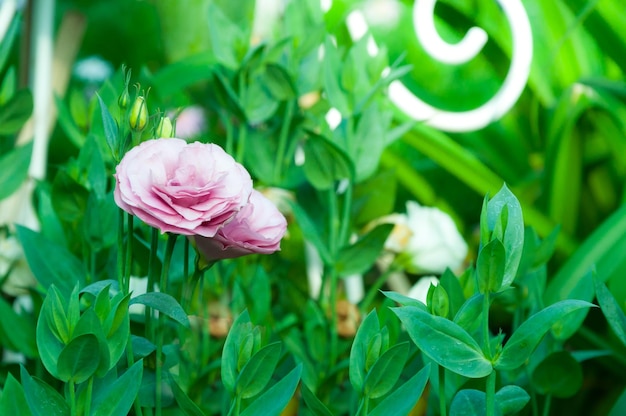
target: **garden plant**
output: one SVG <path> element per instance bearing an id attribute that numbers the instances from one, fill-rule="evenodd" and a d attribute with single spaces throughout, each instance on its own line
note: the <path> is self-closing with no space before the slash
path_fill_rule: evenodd
<path id="1" fill-rule="evenodd" d="M 0 416 L 331 415 L 626 415 L 626 9 L 620 0 L 525 0 L 522 7 L 529 16 L 529 75 L 511 109 L 480 127 L 441 126 L 406 115 L 391 92 L 398 85 L 442 111 L 465 112 L 482 105 L 499 92 L 518 44 L 500 2 L 489 0 L 440 0 L 435 6 L 435 28 L 447 42 L 456 43 L 475 25 L 490 37 L 481 52 L 466 64 L 450 65 L 436 61 L 416 38 L 412 11 L 421 0 L 30 0 L 3 0 L 0 11 Z M 354 32 L 355 15 L 366 22 L 364 35 Z"/>

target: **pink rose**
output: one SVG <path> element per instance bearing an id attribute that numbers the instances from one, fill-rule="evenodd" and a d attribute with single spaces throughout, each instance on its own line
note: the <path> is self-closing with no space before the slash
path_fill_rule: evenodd
<path id="1" fill-rule="evenodd" d="M 249 173 L 218 145 L 195 142 L 190 144 L 181 139 L 167 138 L 146 141 L 128 151 L 116 168 L 116 185 L 114 195 L 117 205 L 126 211 L 138 217 L 149 225 L 159 229 L 163 232 L 211 237 L 247 203 L 252 189 L 252 182 Z"/>
<path id="2" fill-rule="evenodd" d="M 233 220 L 224 225 L 213 238 L 206 238 L 199 236 L 193 237 L 198 251 L 209 261 L 242 256 L 248 254 L 270 254 L 280 249 L 280 242 L 286 230 L 287 223 L 285 218 L 271 201 L 257 191 L 253 190 L 248 204 L 239 211 Z"/>

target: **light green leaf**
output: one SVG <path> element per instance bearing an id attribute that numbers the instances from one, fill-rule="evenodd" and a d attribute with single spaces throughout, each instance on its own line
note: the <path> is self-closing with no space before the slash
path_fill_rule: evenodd
<path id="1" fill-rule="evenodd" d="M 549 306 L 529 318 L 518 327 L 504 346 L 503 350 L 495 362 L 494 367 L 498 370 L 513 370 L 521 366 L 528 359 L 543 337 L 550 329 L 555 322 L 570 313 L 585 308 L 595 306 L 591 303 L 579 300 L 565 300 Z"/>
<path id="2" fill-rule="evenodd" d="M 70 416 L 70 411 L 69 407 L 62 396 L 50 386 L 38 378 L 31 377 L 25 368 L 21 365 L 20 370 L 21 380 L 27 404 L 33 416 Z"/>
<path id="3" fill-rule="evenodd" d="M 281 344 L 277 342 L 268 345 L 262 348 L 251 357 L 244 365 L 237 379 L 236 386 L 236 394 L 245 399 L 253 397 L 260 393 L 271 379 L 277 364 L 281 357 Z"/>
<path id="4" fill-rule="evenodd" d="M 82 334 L 72 339 L 69 344 L 64 347 L 58 358 L 57 369 L 60 379 L 65 382 L 72 381 L 77 384 L 82 383 L 95 374 L 100 362 L 99 345 L 99 339 L 93 334 Z"/>
<path id="5" fill-rule="evenodd" d="M 384 246 L 387 238 L 393 228 L 393 224 L 381 224 L 363 236 L 354 244 L 344 248 L 339 252 L 335 266 L 337 271 L 340 276 L 349 276 L 355 274 L 361 274 L 367 271 L 375 262 Z"/>
<path id="6" fill-rule="evenodd" d="M 411 338 L 421 351 L 438 364 L 453 372 L 469 378 L 481 378 L 490 374 L 493 370 L 491 362 L 486 359 L 478 343 L 460 326 L 445 318 L 433 316 L 415 307 L 407 306 L 393 309 L 404 325 Z"/>
<path id="7" fill-rule="evenodd" d="M 127 415 L 139 391 L 141 384 L 143 369 L 143 360 L 139 360 L 132 365 L 129 369 L 112 383 L 108 384 L 102 384 L 99 389 L 94 390 L 92 398 L 92 411 L 91 416 Z"/>
<path id="8" fill-rule="evenodd" d="M 395 345 L 384 352 L 376 361 L 367 374 L 364 384 L 364 396 L 371 399 L 379 398 L 387 394 L 397 382 L 402 372 L 408 356 L 409 350 L 409 346 L 408 341 Z"/>

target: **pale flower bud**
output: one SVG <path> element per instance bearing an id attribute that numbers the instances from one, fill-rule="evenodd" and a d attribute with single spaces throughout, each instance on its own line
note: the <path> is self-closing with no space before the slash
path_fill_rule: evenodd
<path id="1" fill-rule="evenodd" d="M 168 116 L 164 117 L 161 117 L 155 131 L 156 138 L 170 138 L 174 137 L 174 131 L 172 123 Z"/>
<path id="2" fill-rule="evenodd" d="M 145 97 L 139 95 L 135 100 L 131 109 L 129 120 L 130 127 L 134 132 L 139 133 L 146 127 L 148 120 L 148 111 L 147 106 L 145 101 Z"/>

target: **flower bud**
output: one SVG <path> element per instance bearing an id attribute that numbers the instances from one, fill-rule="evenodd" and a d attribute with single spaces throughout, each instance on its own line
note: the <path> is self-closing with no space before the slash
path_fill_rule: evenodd
<path id="1" fill-rule="evenodd" d="M 129 100 L 130 99 L 129 94 L 126 88 L 124 88 L 124 90 L 120 95 L 118 99 L 118 107 L 123 110 L 126 110 L 128 106 Z"/>
<path id="2" fill-rule="evenodd" d="M 159 122 L 155 131 L 156 138 L 170 138 L 174 137 L 174 131 L 172 123 L 169 117 L 165 116 L 160 118 Z"/>
<path id="3" fill-rule="evenodd" d="M 130 127 L 133 132 L 140 133 L 146 127 L 148 119 L 148 111 L 147 106 L 145 101 L 145 97 L 139 95 L 135 100 L 131 109 L 129 120 Z"/>

